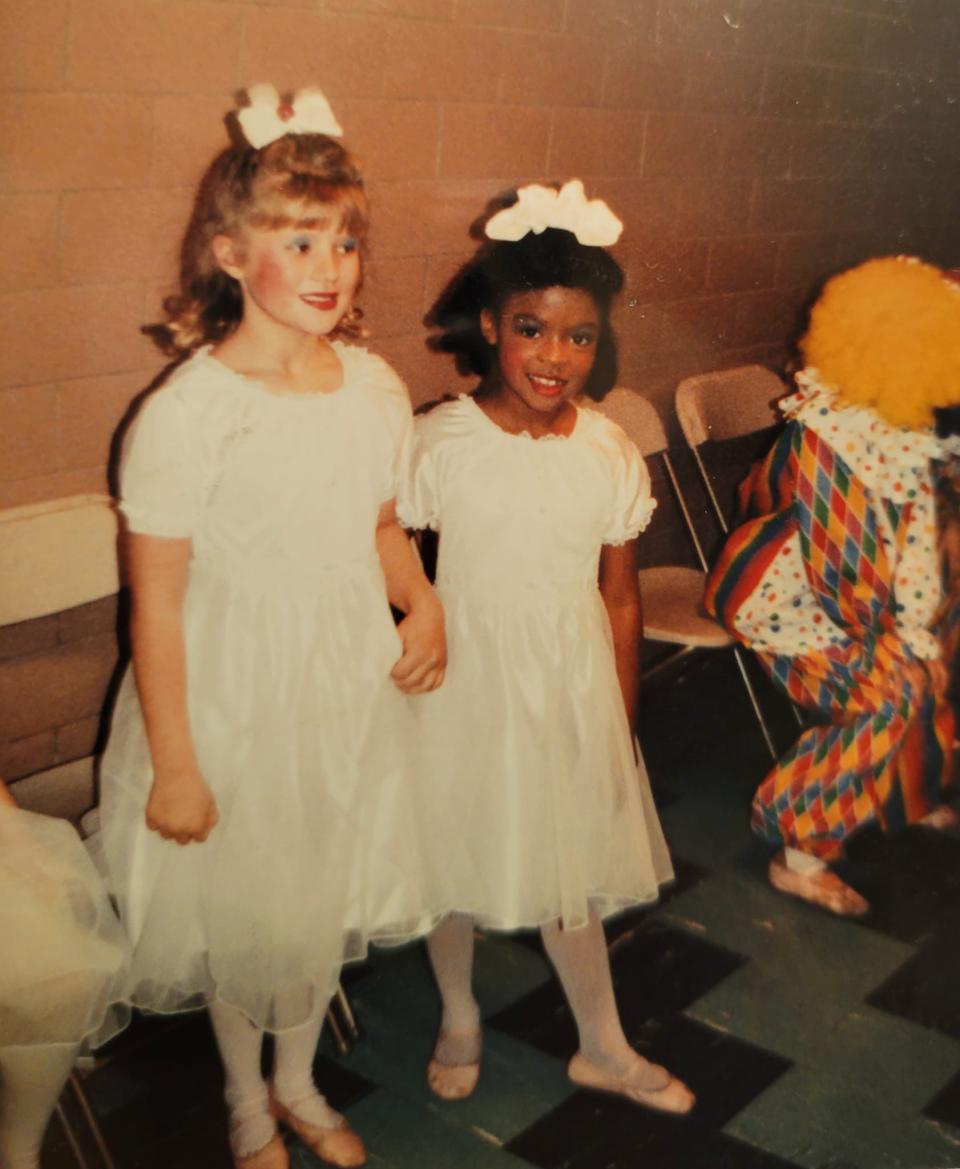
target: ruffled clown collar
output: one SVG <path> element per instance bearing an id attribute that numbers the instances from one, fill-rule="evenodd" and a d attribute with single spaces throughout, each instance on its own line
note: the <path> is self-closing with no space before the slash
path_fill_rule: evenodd
<path id="1" fill-rule="evenodd" d="M 889 424 L 871 407 L 845 404 L 832 389 L 820 385 L 816 369 L 806 368 L 795 376 L 797 391 L 779 402 L 785 419 L 799 421 L 830 444 L 854 473 L 871 492 L 896 504 L 903 504 L 916 498 L 920 484 L 929 484 L 930 460 L 947 458 L 955 444 L 938 439 L 930 428 L 915 430 Z"/>

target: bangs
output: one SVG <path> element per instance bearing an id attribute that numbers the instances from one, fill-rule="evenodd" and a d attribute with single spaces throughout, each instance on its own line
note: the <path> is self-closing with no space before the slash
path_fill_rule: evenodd
<path id="1" fill-rule="evenodd" d="M 353 184 L 331 182 L 314 175 L 288 174 L 276 178 L 259 192 L 254 204 L 256 210 L 245 218 L 250 226 L 268 230 L 276 230 L 290 227 L 307 229 L 326 228 L 342 229 L 361 239 L 365 238 L 368 227 L 368 207 L 365 193 L 362 188 Z"/>

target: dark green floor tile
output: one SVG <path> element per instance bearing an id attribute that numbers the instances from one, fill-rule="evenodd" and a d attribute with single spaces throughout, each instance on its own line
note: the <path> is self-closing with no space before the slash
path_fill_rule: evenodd
<path id="1" fill-rule="evenodd" d="M 505 1143 L 571 1094 L 574 1088 L 567 1078 L 564 1062 L 545 1055 L 533 1048 L 494 1031 L 487 1030 L 481 1079 L 476 1092 L 470 1099 L 454 1104 L 436 1103 L 452 1121 L 481 1129 Z"/>
<path id="2" fill-rule="evenodd" d="M 671 850 L 695 863 L 711 869 L 726 865 L 739 866 L 750 862 L 759 869 L 768 853 L 759 842 L 754 842 L 749 833 L 748 814 L 753 785 L 743 792 L 739 800 L 732 798 L 729 790 L 724 790 L 720 779 L 721 791 L 696 794 L 668 806 L 660 812 L 661 822 Z M 756 775 L 757 784 L 762 776 Z"/>
<path id="3" fill-rule="evenodd" d="M 537 987 L 551 981 L 553 976 L 538 939 L 535 947 L 517 945 L 509 934 L 487 933 L 478 940 L 475 953 L 474 990 L 485 1017 L 492 1015 Z"/>
<path id="4" fill-rule="evenodd" d="M 916 944 L 936 934 L 956 936 L 960 918 L 958 895 L 960 891 L 960 834 L 915 827 L 894 835 L 884 834 L 875 828 L 858 834 L 849 847 L 849 862 L 839 870 L 871 903 L 871 913 L 862 920 L 865 926 Z"/>
<path id="5" fill-rule="evenodd" d="M 829 1054 L 830 1031 L 861 1006 L 868 993 L 912 955 L 912 948 L 777 894 L 772 888 L 741 873 L 724 871 L 701 883 L 671 903 L 664 915 L 746 956 L 749 961 L 687 1009 L 690 1016 L 728 1030 L 753 1043 L 796 1059 L 811 1060 Z"/>
<path id="6" fill-rule="evenodd" d="M 614 1094 L 579 1091 L 510 1142 L 509 1149 L 542 1169 L 619 1169 L 674 1167 L 697 1169 L 711 1153 L 719 1153 L 721 1127 L 788 1068 L 787 1060 L 741 1042 L 736 1038 L 677 1016 L 663 1025 L 650 1025 L 649 1057 L 669 1067 L 695 1091 L 698 1103 L 687 1117 L 670 1116 L 641 1106 Z"/>
<path id="7" fill-rule="evenodd" d="M 956 991 L 960 982 L 960 947 L 958 943 L 958 930 L 931 938 L 916 949 L 915 954 L 888 978 L 872 990 L 868 999 L 871 1005 L 914 1023 L 960 1039 L 960 997 Z"/>
<path id="8" fill-rule="evenodd" d="M 439 998 L 423 943 L 414 943 L 399 949 L 378 951 L 367 974 L 350 987 L 350 998 L 361 1027 L 365 1026 L 365 1016 L 368 1010 L 376 1014 L 389 1013 L 426 1027 L 431 1034 L 435 1031 L 439 1017 Z M 517 945 L 509 934 L 481 933 L 476 941 L 473 985 L 481 1010 L 485 1016 L 496 1012 L 550 979 L 552 975 L 539 946 Z"/>
<path id="9" fill-rule="evenodd" d="M 351 1122 L 367 1143 L 370 1169 L 529 1169 L 529 1165 L 508 1153 L 485 1133 L 452 1122 L 441 1115 L 438 1108 L 425 1102 L 419 1105 L 388 1092 L 370 1095 L 350 1112 Z"/>
<path id="10" fill-rule="evenodd" d="M 388 1011 L 409 1020 L 412 1026 L 434 1028 L 439 1008 L 436 988 L 430 970 L 423 943 L 414 943 L 399 949 L 378 951 L 367 974 L 350 987 L 349 996 L 360 1027 L 365 1030 L 367 1009 L 375 1015 Z"/>
<path id="11" fill-rule="evenodd" d="M 822 1064 L 816 1068 L 794 1067 L 726 1125 L 725 1132 L 811 1169 L 838 1164 L 854 1169 L 954 1169 L 960 1162 L 960 1133 L 950 1132 L 930 1120 L 900 1108 L 896 1096 L 877 1094 L 871 1078 L 835 1075 L 830 1065 Z"/>
<path id="12" fill-rule="evenodd" d="M 957 1073 L 935 1095 L 926 1105 L 923 1110 L 924 1115 L 951 1128 L 955 1129 L 960 1140 L 960 1072 Z"/>
<path id="13" fill-rule="evenodd" d="M 487 1029 L 481 1080 L 475 1093 L 470 1099 L 453 1104 L 436 1100 L 426 1085 L 425 1072 L 434 1041 L 433 1031 L 412 1031 L 408 1020 L 394 1014 L 369 1015 L 365 1040 L 339 1062 L 342 1066 L 382 1085 L 388 1092 L 406 1100 L 415 1108 L 430 1107 L 440 1109 L 450 1122 L 462 1126 L 476 1126 L 506 1142 L 568 1096 L 573 1089 L 567 1080 L 563 1063 L 494 1030 Z"/>
<path id="14" fill-rule="evenodd" d="M 832 1034 L 829 1071 L 860 1085 L 869 1084 L 871 1091 L 878 1099 L 890 1101 L 893 1108 L 907 1115 L 920 1112 L 934 1095 L 960 1071 L 960 1041 L 864 1005 L 849 1014 Z M 960 1150 L 956 1160 L 960 1166 Z"/>

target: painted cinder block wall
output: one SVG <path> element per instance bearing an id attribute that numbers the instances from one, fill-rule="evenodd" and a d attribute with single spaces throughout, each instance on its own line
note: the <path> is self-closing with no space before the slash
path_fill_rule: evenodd
<path id="1" fill-rule="evenodd" d="M 960 263 L 960 228 L 957 224 L 960 12 L 952 0 L 112 0 L 4 0 L 0 22 L 0 507 L 104 489 L 112 437 L 130 402 L 162 370 L 163 360 L 141 334 L 174 279 L 180 237 L 196 179 L 224 139 L 221 119 L 236 89 L 267 79 L 284 88 L 315 81 L 326 90 L 369 179 L 374 222 L 363 298 L 373 346 L 396 365 L 419 403 L 459 387 L 448 359 L 426 350 L 422 317 L 472 247 L 467 230 L 492 195 L 520 182 L 581 176 L 591 193 L 608 197 L 627 224 L 619 255 L 629 276 L 618 318 L 623 382 L 651 395 L 665 411 L 680 376 L 752 359 L 782 366 L 804 305 L 825 275 L 869 255 L 914 250 L 945 266 Z M 0 632 L 0 772 L 15 778 L 88 753 L 96 742 L 104 693 L 116 654 L 111 603 Z"/>

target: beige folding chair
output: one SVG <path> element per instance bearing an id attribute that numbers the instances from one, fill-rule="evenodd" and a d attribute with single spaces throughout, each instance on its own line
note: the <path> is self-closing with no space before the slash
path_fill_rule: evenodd
<path id="1" fill-rule="evenodd" d="M 638 570 L 643 610 L 643 636 L 649 640 L 679 647 L 676 651 L 643 674 L 648 680 L 661 671 L 679 664 L 690 655 L 701 650 L 731 649 L 756 719 L 771 757 L 776 760 L 777 754 L 739 647 L 729 633 L 703 610 L 703 601 L 708 563 L 669 455 L 667 435 L 655 407 L 640 395 L 620 386 L 608 393 L 598 408 L 623 428 L 646 459 L 660 458 L 700 569 L 677 565 L 657 566 Z"/>
<path id="2" fill-rule="evenodd" d="M 730 531 L 730 516 L 724 509 L 717 495 L 716 485 L 703 456 L 703 448 L 709 443 L 735 440 L 767 431 L 782 421 L 775 404 L 787 389 L 782 380 L 770 370 L 760 365 L 748 365 L 694 376 L 680 382 L 676 391 L 675 406 L 677 418 L 694 460 L 714 518 L 725 536 Z M 798 706 L 790 703 L 796 722 L 803 726 L 803 719 Z"/>
<path id="3" fill-rule="evenodd" d="M 729 516 L 719 502 L 713 477 L 709 474 L 701 450 L 707 443 L 737 439 L 768 430 L 780 421 L 774 404 L 786 391 L 785 385 L 777 375 L 763 366 L 749 365 L 690 377 L 679 383 L 675 398 L 675 409 L 680 426 L 694 459 L 715 519 L 724 535 L 729 532 Z"/>
<path id="4" fill-rule="evenodd" d="M 0 626 L 40 618 L 114 595 L 119 589 L 117 546 L 118 523 L 113 503 L 108 495 L 87 494 L 0 511 Z M 15 795 L 27 807 L 80 820 L 82 833 L 97 828 L 97 811 L 80 816 L 93 803 L 95 760 L 91 755 L 13 784 Z M 81 1169 L 90 1169 L 79 1136 L 69 1118 L 77 1110 L 85 1121 L 90 1142 L 96 1147 L 105 1169 L 114 1169 L 114 1164 L 84 1089 L 82 1076 L 72 1073 L 57 1112 L 67 1140 Z M 337 1049 L 346 1053 L 359 1033 L 346 993 L 339 986 L 327 1018 Z M 72 1094 L 76 1108 L 63 1106 Z"/>

